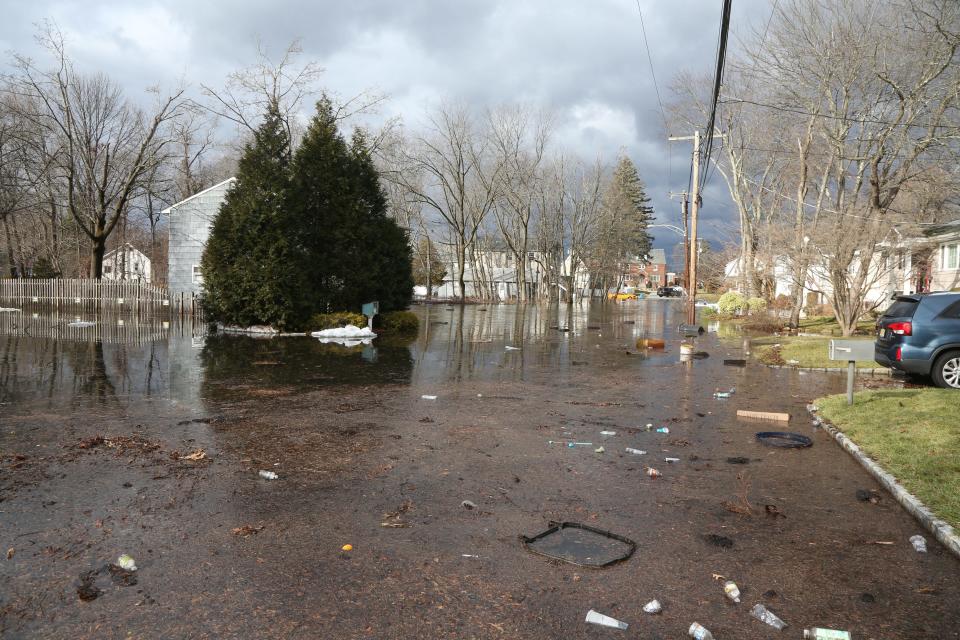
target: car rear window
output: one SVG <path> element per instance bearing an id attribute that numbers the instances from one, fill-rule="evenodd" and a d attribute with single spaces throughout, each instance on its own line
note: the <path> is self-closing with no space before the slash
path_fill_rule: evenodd
<path id="1" fill-rule="evenodd" d="M 960 300 L 953 303 L 941 312 L 940 317 L 947 318 L 955 319 L 960 318 Z"/>
<path id="2" fill-rule="evenodd" d="M 906 317 L 913 317 L 913 316 L 918 305 L 918 301 L 907 299 L 896 299 L 892 305 L 882 314 L 887 317 L 893 317 L 897 318 Z"/>

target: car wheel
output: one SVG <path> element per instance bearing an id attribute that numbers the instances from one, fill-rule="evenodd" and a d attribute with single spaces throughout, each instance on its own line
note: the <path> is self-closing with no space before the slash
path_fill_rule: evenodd
<path id="1" fill-rule="evenodd" d="M 960 389 L 960 351 L 951 351 L 940 356 L 935 362 L 931 373 L 934 383 L 938 386 L 943 388 Z"/>

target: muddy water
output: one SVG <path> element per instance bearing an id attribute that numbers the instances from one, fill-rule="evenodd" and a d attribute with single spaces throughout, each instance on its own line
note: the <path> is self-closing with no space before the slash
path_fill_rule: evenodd
<path id="1" fill-rule="evenodd" d="M 791 638 L 810 625 L 849 629 L 855 638 L 960 638 L 960 564 L 929 538 L 930 554 L 917 555 L 906 540 L 921 529 L 889 496 L 876 505 L 856 501 L 855 490 L 879 488 L 831 439 L 811 428 L 802 407 L 814 397 L 844 390 L 841 377 L 759 367 L 723 367 L 723 357 L 742 357 L 746 342 L 733 331 L 711 332 L 696 341 L 711 357 L 681 363 L 675 301 L 649 301 L 568 308 L 491 306 L 419 307 L 422 329 L 413 341 L 384 340 L 351 349 L 305 339 L 263 340 L 205 335 L 202 329 L 150 321 L 88 334 L 49 322 L 30 331 L 8 328 L 0 338 L 0 543 L 14 552 L 0 563 L 0 631 L 4 637 L 114 637 L 599 638 L 612 632 L 582 624 L 589 608 L 631 623 L 623 638 L 679 638 L 695 619 L 721 638 L 767 638 L 773 632 L 747 614 L 760 601 L 788 623 Z M 635 540 L 639 547 L 628 562 L 592 571 L 525 552 L 517 536 L 540 533 L 549 521 L 579 521 Z M 810 450 L 771 450 L 755 442 L 754 433 L 772 426 L 736 420 L 736 408 L 790 412 L 790 428 L 815 439 Z M 89 601 L 77 595 L 82 579 L 123 552 L 137 559 L 137 585 L 99 583 L 102 594 Z M 745 598 L 740 607 L 726 601 L 714 574 L 736 580 Z M 662 337 L 667 350 L 639 353 L 637 337 Z M 664 604 L 663 614 L 649 618 L 640 607 L 655 597 Z M 713 390 L 733 388 L 733 399 L 714 400 Z M 280 480 L 261 480 L 256 472 L 270 469 Z M 554 446 L 550 442 L 590 442 L 591 446 Z M 669 428 L 667 435 L 646 430 L 646 424 Z"/>

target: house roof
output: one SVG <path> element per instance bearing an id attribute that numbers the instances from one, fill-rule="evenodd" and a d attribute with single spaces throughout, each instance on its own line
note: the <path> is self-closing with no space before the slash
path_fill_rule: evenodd
<path id="1" fill-rule="evenodd" d="M 923 235 L 928 238 L 932 238 L 940 236 L 949 235 L 960 234 L 960 219 L 930 227 L 923 232 Z"/>
<path id="2" fill-rule="evenodd" d="M 161 213 L 168 214 L 173 210 L 190 201 L 209 192 L 222 186 L 237 181 L 236 177 L 230 177 L 230 178 L 209 187 L 189 197 L 162 210 Z"/>
<path id="3" fill-rule="evenodd" d="M 650 262 L 654 264 L 666 264 L 666 257 L 664 249 L 654 248 L 649 253 Z"/>
<path id="4" fill-rule="evenodd" d="M 141 251 L 128 242 L 104 254 L 104 259 L 108 258 L 114 255 L 119 252 L 121 248 L 140 254 L 145 260 L 149 261 L 150 259 Z"/>

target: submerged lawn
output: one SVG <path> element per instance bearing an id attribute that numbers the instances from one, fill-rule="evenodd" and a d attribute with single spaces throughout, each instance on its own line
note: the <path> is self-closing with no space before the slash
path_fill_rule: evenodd
<path id="1" fill-rule="evenodd" d="M 932 389 L 862 391 L 856 394 L 853 407 L 847 406 L 845 395 L 831 396 L 815 401 L 825 419 L 833 423 L 939 516 L 956 528 L 960 528 L 960 404 L 960 391 Z"/>
<path id="2" fill-rule="evenodd" d="M 753 339 L 753 351 L 756 358 L 765 364 L 776 365 L 790 365 L 800 367 L 810 367 L 814 368 L 839 367 L 845 368 L 848 364 L 843 361 L 831 361 L 828 356 L 830 338 L 781 336 Z M 856 362 L 857 368 L 881 368 L 879 364 L 871 360 Z M 780 345 L 779 349 L 774 345 Z"/>

